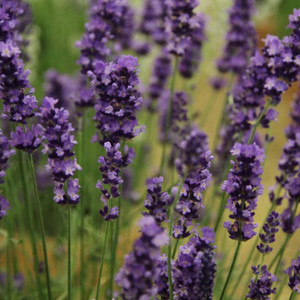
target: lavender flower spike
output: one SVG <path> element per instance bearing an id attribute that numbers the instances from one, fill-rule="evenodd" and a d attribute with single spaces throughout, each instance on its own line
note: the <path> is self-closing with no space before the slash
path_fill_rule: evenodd
<path id="1" fill-rule="evenodd" d="M 73 148 L 76 143 L 72 134 L 74 130 L 68 119 L 69 118 L 69 114 L 67 110 L 63 108 L 57 108 L 55 104 L 59 101 L 49 97 L 45 97 L 41 106 L 39 115 L 41 123 L 44 128 L 44 133 L 47 143 L 45 143 L 43 153 L 48 153 L 48 167 L 52 172 L 55 184 L 54 193 L 55 194 L 54 199 L 57 204 L 70 204 L 75 205 L 79 203 L 79 186 L 78 179 L 74 179 L 73 176 L 76 170 L 81 170 L 81 167 L 77 163 L 76 159 L 74 156 Z M 66 184 L 66 193 L 64 188 Z"/>
<path id="2" fill-rule="evenodd" d="M 157 277 L 158 273 L 157 265 L 159 261 L 160 253 L 160 248 L 168 243 L 169 239 L 163 228 L 157 225 L 155 219 L 151 216 L 146 216 L 141 219 L 139 224 L 141 227 L 141 237 L 135 241 L 132 252 L 125 257 L 125 263 L 115 278 L 117 283 L 121 288 L 121 295 L 122 299 L 151 299 L 152 297 L 157 295 L 157 289 L 154 285 L 153 280 Z"/>
<path id="3" fill-rule="evenodd" d="M 256 233 L 252 230 L 258 226 L 253 223 L 254 210 L 257 204 L 257 197 L 262 194 L 263 187 L 261 183 L 261 178 L 259 177 L 262 173 L 262 167 L 261 165 L 264 159 L 264 151 L 255 144 L 244 144 L 236 143 L 230 153 L 235 157 L 235 161 L 231 162 L 233 167 L 230 171 L 228 178 L 222 185 L 222 190 L 228 193 L 230 197 L 227 201 L 227 207 L 232 213 L 228 216 L 235 222 L 225 221 L 224 226 L 228 231 L 231 239 L 246 241 L 252 238 Z"/>
<path id="4" fill-rule="evenodd" d="M 298 256 L 298 258 L 294 260 L 291 261 L 291 266 L 284 272 L 288 274 L 289 278 L 289 282 L 288 284 L 291 289 L 299 294 L 300 294 L 300 256 Z"/>

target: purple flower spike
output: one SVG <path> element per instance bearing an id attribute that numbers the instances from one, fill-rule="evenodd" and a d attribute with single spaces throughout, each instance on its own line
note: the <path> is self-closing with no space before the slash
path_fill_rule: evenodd
<path id="1" fill-rule="evenodd" d="M 9 203 L 6 199 L 5 197 L 0 195 L 0 221 L 3 217 L 3 216 L 7 215 L 7 211 L 10 207 Z"/>
<path id="2" fill-rule="evenodd" d="M 294 260 L 291 261 L 291 265 L 285 272 L 289 277 L 289 282 L 288 284 L 291 289 L 299 294 L 300 294 L 300 256 L 298 256 L 298 258 Z"/>
<path id="3" fill-rule="evenodd" d="M 173 201 L 173 200 L 167 192 L 162 192 L 161 187 L 162 183 L 164 179 L 163 177 L 158 177 L 160 178 L 152 178 L 147 180 L 147 196 L 145 200 L 144 201 L 144 205 L 147 210 L 149 210 L 149 212 L 143 214 L 146 215 L 150 215 L 154 217 L 158 225 L 159 225 L 167 219 L 167 207 L 171 205 Z"/>
<path id="4" fill-rule="evenodd" d="M 106 63 L 99 61 L 95 64 L 94 73 L 89 73 L 92 79 L 92 84 L 95 90 L 96 96 L 96 102 L 95 107 L 96 113 L 94 118 L 97 127 L 100 131 L 102 136 L 99 141 L 102 143 L 109 141 L 114 144 L 124 138 L 130 139 L 136 136 L 141 132 L 141 128 L 137 129 L 134 127 L 138 126 L 138 122 L 136 116 L 137 111 L 140 109 L 142 102 L 142 97 L 135 87 L 139 82 L 136 69 L 137 65 L 138 65 L 136 57 L 122 55 L 116 62 Z"/>
<path id="5" fill-rule="evenodd" d="M 233 5 L 229 12 L 229 18 L 230 28 L 226 36 L 226 44 L 224 48 L 222 57 L 218 60 L 217 65 L 220 72 L 227 72 L 231 71 L 237 74 L 243 73 L 249 59 L 252 55 L 256 45 L 256 32 L 253 23 L 251 19 L 254 12 L 254 0 L 235 0 Z"/>
<path id="6" fill-rule="evenodd" d="M 4 136 L 1 129 L 0 130 L 0 184 L 4 183 L 4 178 L 6 175 L 6 173 L 5 172 L 8 167 L 8 163 L 9 157 L 15 154 L 15 150 L 11 149 L 10 150 L 10 145 L 9 141 L 6 136 Z"/>
<path id="7" fill-rule="evenodd" d="M 126 256 L 124 265 L 116 276 L 116 282 L 121 288 L 121 297 L 128 300 L 135 299 L 150 299 L 152 297 L 157 295 L 157 289 L 153 283 L 153 279 L 158 277 L 158 270 L 157 266 L 159 261 L 160 253 L 160 248 L 168 243 L 168 236 L 161 227 L 157 225 L 155 219 L 151 216 L 146 216 L 140 221 L 141 231 L 141 237 L 135 241 L 132 252 Z"/>
<path id="8" fill-rule="evenodd" d="M 198 26 L 194 29 L 191 35 L 191 39 L 188 42 L 188 46 L 181 59 L 179 66 L 179 71 L 183 77 L 187 78 L 191 78 L 197 70 L 201 61 L 202 57 L 202 53 L 201 52 L 203 43 L 206 39 L 205 32 L 206 18 L 204 14 L 198 13 L 197 18 Z"/>
<path id="9" fill-rule="evenodd" d="M 263 226 L 264 233 L 260 233 L 259 238 L 260 236 L 261 242 L 257 247 L 258 251 L 259 251 L 263 254 L 268 254 L 274 249 L 269 246 L 269 244 L 275 242 L 275 235 L 278 231 L 279 221 L 279 213 L 272 211 L 269 216 L 268 215 L 267 221 Z"/>
<path id="10" fill-rule="evenodd" d="M 257 204 L 257 197 L 262 194 L 263 187 L 261 183 L 261 178 L 259 177 L 262 173 L 262 167 L 261 165 L 264 159 L 264 150 L 259 148 L 256 144 L 244 144 L 236 143 L 230 153 L 235 157 L 235 161 L 232 161 L 233 168 L 231 169 L 227 179 L 222 186 L 222 190 L 229 194 L 230 197 L 227 201 L 227 207 L 232 213 L 228 216 L 235 222 L 225 221 L 224 226 L 228 231 L 231 239 L 239 239 L 246 241 L 252 238 L 256 233 L 253 231 L 258 225 L 253 223 L 254 210 Z"/>
<path id="11" fill-rule="evenodd" d="M 18 149 L 31 153 L 37 149 L 41 144 L 44 138 L 44 131 L 42 126 L 38 124 L 36 126 L 32 125 L 31 131 L 27 126 L 25 126 L 25 130 L 23 127 L 19 126 L 17 127 L 15 132 L 11 132 L 11 138 L 10 142 L 11 146 L 15 147 Z"/>
<path id="12" fill-rule="evenodd" d="M 37 101 L 33 94 L 34 91 L 29 84 L 28 79 L 29 71 L 24 71 L 23 63 L 20 57 L 20 49 L 14 45 L 10 40 L 5 43 L 0 41 L 0 71 L 1 75 L 0 80 L 0 98 L 4 101 L 2 118 L 7 119 L 14 122 L 26 124 L 26 120 L 34 116 L 34 111 L 37 107 Z"/>
<path id="13" fill-rule="evenodd" d="M 169 0 L 167 2 L 170 13 L 166 19 L 166 31 L 169 37 L 167 47 L 170 53 L 180 56 L 184 55 L 188 47 L 194 32 L 198 27 L 200 27 L 197 16 L 193 10 L 198 6 L 198 0 L 188 0 L 184 1 L 178 0 Z"/>
<path id="14" fill-rule="evenodd" d="M 251 299 L 270 299 L 269 295 L 274 294 L 276 294 L 276 288 L 272 288 L 273 283 L 277 280 L 276 276 L 275 276 L 268 272 L 267 266 L 263 265 L 260 270 L 260 266 L 254 267 L 253 265 L 252 268 L 254 275 L 258 276 L 257 280 L 255 282 L 255 279 L 251 279 L 251 283 L 249 286 L 249 292 L 246 296 Z"/>
<path id="15" fill-rule="evenodd" d="M 74 130 L 69 120 L 69 112 L 65 109 L 56 107 L 58 100 L 49 97 L 45 97 L 41 106 L 39 115 L 41 123 L 44 128 L 44 134 L 47 141 L 44 145 L 43 153 L 48 155 L 48 167 L 51 171 L 55 182 L 54 195 L 55 193 L 54 200 L 59 204 L 77 204 L 79 201 L 79 196 L 78 192 L 79 188 L 78 179 L 72 178 L 76 171 L 82 169 L 77 163 L 76 157 L 74 157 L 73 146 L 78 143 L 74 139 L 74 135 L 71 134 Z M 67 195 L 65 192 L 65 187 L 67 191 Z"/>

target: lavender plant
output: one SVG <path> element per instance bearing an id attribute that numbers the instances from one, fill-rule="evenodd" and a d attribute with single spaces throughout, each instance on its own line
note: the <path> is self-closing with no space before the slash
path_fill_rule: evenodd
<path id="1" fill-rule="evenodd" d="M 67 8 L 65 2 L 33 2 L 33 7 L 36 48 L 41 50 L 37 57 L 27 45 L 32 21 L 31 6 L 20 0 L 0 2 L 0 96 L 1 100 L 0 163 L 0 292 L 0 299 L 125 299 L 156 300 L 191 299 L 295 299 L 299 291 L 299 262 L 297 232 L 300 223 L 299 206 L 300 189 L 299 150 L 300 10 L 295 8 L 289 17 L 288 31 L 282 39 L 274 30 L 262 30 L 261 19 L 253 20 L 254 12 L 261 16 L 260 1 L 234 0 L 228 14 L 229 27 L 221 55 L 216 51 L 218 74 L 212 77 L 206 66 L 213 70 L 214 61 L 206 55 L 206 44 L 216 44 L 212 32 L 218 22 L 206 4 L 193 0 L 146 1 L 139 7 L 126 0 L 90 0 L 86 24 L 82 18 L 85 7 L 82 1 L 76 1 Z M 55 46 L 47 37 L 53 33 L 46 21 L 55 24 L 55 31 L 65 38 L 65 48 L 56 59 L 45 59 L 45 51 Z M 285 131 L 286 144 L 280 138 L 286 103 L 295 89 L 296 94 L 292 107 L 291 122 Z M 267 201 L 264 193 L 278 165 L 279 171 Z M 79 36 L 83 37 L 76 44 L 78 53 L 77 70 L 75 52 L 67 50 Z M 224 96 L 224 105 L 214 105 L 217 93 Z M 222 10 L 226 20 L 223 0 L 213 8 Z M 42 187 L 36 183 L 43 180 L 46 171 L 48 183 Z M 66 55 L 74 58 L 69 69 Z M 63 11 L 63 15 L 56 24 L 57 13 Z M 81 32 L 75 30 L 80 18 Z M 35 63 L 26 65 L 30 55 Z M 281 157 L 276 147 L 283 147 Z M 60 24 L 69 25 L 60 31 Z M 56 42 L 57 49 L 63 46 Z M 216 117 L 221 110 L 220 120 Z"/>

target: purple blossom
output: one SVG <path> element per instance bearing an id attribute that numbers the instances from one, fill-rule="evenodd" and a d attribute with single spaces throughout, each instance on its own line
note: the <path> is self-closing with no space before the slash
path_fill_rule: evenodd
<path id="1" fill-rule="evenodd" d="M 215 234 L 211 228 L 203 227 L 202 230 L 202 237 L 196 232 L 189 242 L 179 248 L 179 252 L 177 260 L 172 262 L 173 294 L 174 299 L 180 299 L 185 300 L 189 299 L 193 300 L 200 299 L 212 299 L 213 293 L 214 281 L 216 270 L 216 265 L 213 251 L 215 247 L 213 246 Z M 155 282 L 158 287 L 158 295 L 162 297 L 162 299 L 169 299 L 167 266 L 167 262 L 166 257 L 162 256 L 159 262 L 159 272 L 158 277 Z"/>
<path id="2" fill-rule="evenodd" d="M 270 299 L 269 295 L 273 294 L 276 294 L 276 288 L 272 288 L 273 282 L 277 280 L 276 276 L 275 276 L 268 272 L 267 266 L 265 265 L 264 265 L 260 268 L 259 264 L 257 267 L 252 266 L 252 268 L 254 275 L 258 276 L 257 280 L 253 279 L 251 279 L 251 283 L 249 286 L 249 292 L 246 296 L 247 298 L 254 299 Z"/>
<path id="3" fill-rule="evenodd" d="M 259 177 L 262 173 L 262 167 L 261 165 L 264 159 L 264 150 L 259 148 L 256 144 L 244 144 L 236 143 L 230 153 L 236 158 L 232 163 L 233 168 L 230 171 L 227 180 L 225 180 L 221 189 L 230 195 L 230 197 L 227 201 L 227 207 L 232 213 L 228 216 L 235 222 L 225 221 L 224 226 L 228 231 L 231 239 L 239 239 L 246 241 L 252 238 L 256 233 L 252 230 L 258 226 L 253 223 L 254 210 L 257 204 L 257 197 L 262 194 L 263 187 L 261 183 L 261 178 Z"/>
<path id="4" fill-rule="evenodd" d="M 182 76 L 186 78 L 191 78 L 198 68 L 202 59 L 202 47 L 203 43 L 206 39 L 205 30 L 206 22 L 206 18 L 204 14 L 198 13 L 197 18 L 198 26 L 194 29 L 191 35 L 191 39 L 188 42 L 187 48 L 182 57 L 180 61 L 179 67 L 179 71 Z"/>
<path id="5" fill-rule="evenodd" d="M 275 235 L 278 231 L 279 221 L 279 213 L 272 211 L 268 217 L 267 222 L 263 225 L 263 229 L 264 233 L 260 233 L 259 236 L 261 240 L 261 242 L 257 247 L 258 251 L 260 251 L 263 255 L 268 254 L 273 250 L 273 248 L 269 246 L 269 244 L 275 242 Z"/>
<path id="6" fill-rule="evenodd" d="M 155 219 L 151 216 L 146 216 L 142 218 L 139 224 L 141 227 L 141 236 L 135 242 L 131 253 L 125 257 L 125 261 L 124 265 L 116 276 L 116 282 L 121 288 L 121 295 L 122 299 L 149 299 L 152 297 L 157 295 L 157 289 L 153 283 L 153 279 L 157 277 L 158 271 L 157 266 L 160 255 L 160 248 L 168 243 L 168 236 L 161 227 L 157 225 Z"/>
<path id="7" fill-rule="evenodd" d="M 168 14 L 167 0 L 146 0 L 143 7 L 142 18 L 139 27 L 140 32 L 148 36 L 151 36 L 156 43 L 161 45 L 165 45 L 167 40 L 168 35 L 165 31 L 165 19 Z"/>
<path id="8" fill-rule="evenodd" d="M 213 88 L 214 89 L 218 91 L 219 90 L 223 89 L 223 87 L 225 87 L 227 82 L 226 81 L 225 79 L 221 77 L 215 76 L 210 79 L 210 84 Z"/>
<path id="9" fill-rule="evenodd" d="M 6 214 L 7 216 L 7 210 L 10 209 L 10 205 L 9 203 L 4 196 L 0 195 L 0 221 Z"/>
<path id="10" fill-rule="evenodd" d="M 164 49 L 161 54 L 158 56 L 156 58 L 153 65 L 152 75 L 151 75 L 148 93 L 149 93 L 149 102 L 146 106 L 151 110 L 156 110 L 156 108 L 154 102 L 155 101 L 161 97 L 166 88 L 168 80 L 172 72 L 171 59 L 171 57 Z"/>
<path id="11" fill-rule="evenodd" d="M 300 294 L 300 256 L 298 256 L 298 258 L 291 261 L 291 265 L 290 266 L 285 272 L 289 277 L 289 282 L 288 284 L 291 289 L 299 294 Z"/>
<path id="12" fill-rule="evenodd" d="M 200 26 L 198 20 L 197 16 L 193 10 L 197 7 L 199 1 L 195 0 L 189 0 L 185 1 L 175 0 L 169 0 L 167 3 L 170 12 L 166 19 L 166 31 L 168 35 L 168 41 L 167 48 L 169 52 L 175 55 L 182 56 L 185 52 L 189 46 L 189 43 L 192 37 L 194 31 Z"/>
<path id="13" fill-rule="evenodd" d="M 118 208 L 116 207 L 109 209 L 108 205 L 108 201 L 112 198 L 116 198 L 120 197 L 119 186 L 124 181 L 121 177 L 121 170 L 130 164 L 131 164 L 135 154 L 134 150 L 125 146 L 122 154 L 120 150 L 120 143 L 113 145 L 109 142 L 105 142 L 104 146 L 106 150 L 106 156 L 100 156 L 98 162 L 101 164 L 99 169 L 102 175 L 102 180 L 98 180 L 96 187 L 102 192 L 101 200 L 104 204 L 104 208 L 99 211 L 106 221 L 109 221 L 118 217 Z M 106 187 L 110 187 L 109 191 Z"/>
<path id="14" fill-rule="evenodd" d="M 161 187 L 164 179 L 163 177 L 159 177 L 159 178 L 156 177 L 154 178 L 149 179 L 146 181 L 147 185 L 147 195 L 145 201 L 144 199 L 144 204 L 145 208 L 150 212 L 144 213 L 144 215 L 150 215 L 154 217 L 158 225 L 159 225 L 167 219 L 167 208 L 172 204 L 173 200 L 167 192 L 162 192 L 162 187 Z"/>
<path id="15" fill-rule="evenodd" d="M 116 62 L 106 63 L 99 61 L 95 64 L 94 73 L 90 72 L 90 75 L 92 79 L 92 84 L 95 90 L 96 96 L 96 102 L 95 107 L 96 113 L 94 118 L 97 127 L 101 133 L 100 142 L 110 141 L 111 143 L 115 143 L 125 138 L 130 139 L 136 136 L 141 132 L 142 128 L 134 128 L 139 125 L 136 116 L 137 112 L 140 108 L 142 103 L 142 97 L 135 87 L 139 82 L 136 69 L 137 65 L 137 58 L 123 55 Z"/>
<path id="16" fill-rule="evenodd" d="M 249 58 L 251 57 L 256 46 L 256 32 L 253 23 L 251 19 L 254 12 L 254 0 L 235 0 L 233 5 L 229 12 L 229 20 L 230 28 L 226 36 L 226 43 L 222 53 L 222 57 L 218 60 L 217 65 L 220 72 L 227 72 L 231 71 L 237 74 L 242 74 L 248 63 Z"/>
<path id="17" fill-rule="evenodd" d="M 0 98 L 3 99 L 3 109 L 2 118 L 7 118 L 11 121 L 26 124 L 26 120 L 34 116 L 34 111 L 37 107 L 37 101 L 33 94 L 34 91 L 29 84 L 28 79 L 29 71 L 24 71 L 22 60 L 20 58 L 20 50 L 10 40 L 5 43 L 0 41 L 0 71 L 1 75 L 0 82 Z"/>
<path id="18" fill-rule="evenodd" d="M 85 24 L 85 33 L 80 41 L 76 45 L 80 50 L 81 56 L 78 62 L 81 65 L 83 74 L 87 74 L 87 71 L 93 70 L 93 65 L 96 60 L 106 60 L 106 57 L 111 54 L 108 44 L 109 40 L 115 42 L 114 48 L 115 52 L 119 52 L 123 48 L 129 48 L 131 41 L 134 27 L 133 20 L 133 12 L 127 3 L 127 1 L 119 0 L 109 1 L 111 0 L 99 0 L 91 6 L 89 22 Z"/>
<path id="19" fill-rule="evenodd" d="M 11 132 L 11 138 L 10 142 L 11 146 L 15 147 L 18 149 L 31 153 L 37 149 L 41 144 L 44 138 L 44 136 L 43 127 L 39 124 L 35 125 L 32 125 L 31 130 L 30 130 L 28 126 L 25 126 L 24 128 L 20 126 L 16 127 L 16 131 L 15 132 Z"/>
<path id="20" fill-rule="evenodd" d="M 74 145 L 77 144 L 72 133 L 74 130 L 69 120 L 69 112 L 65 109 L 56 107 L 58 100 L 49 97 L 45 97 L 44 99 L 38 115 L 41 123 L 44 128 L 44 134 L 47 141 L 44 145 L 43 153 L 48 155 L 48 163 L 47 167 L 51 170 L 55 182 L 54 195 L 55 193 L 54 200 L 59 204 L 78 204 L 79 200 L 79 193 L 78 195 L 79 184 L 77 179 L 72 178 L 76 170 L 81 170 L 81 167 L 77 163 L 73 150 Z M 66 184 L 66 192 L 64 190 Z"/>
<path id="21" fill-rule="evenodd" d="M 8 166 L 8 161 L 10 157 L 11 156 L 15 154 L 15 150 L 12 149 L 11 150 L 9 141 L 7 137 L 3 135 L 1 128 L 0 131 L 0 184 L 4 183 L 4 178 L 6 175 L 5 171 L 7 170 Z"/>

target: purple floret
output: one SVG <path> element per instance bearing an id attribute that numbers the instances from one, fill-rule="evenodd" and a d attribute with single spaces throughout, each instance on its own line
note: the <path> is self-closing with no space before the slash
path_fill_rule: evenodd
<path id="1" fill-rule="evenodd" d="M 289 282 L 288 284 L 291 289 L 299 294 L 300 294 L 300 256 L 298 256 L 298 258 L 291 261 L 291 265 L 290 266 L 285 272 L 289 277 Z"/>
<path id="2" fill-rule="evenodd" d="M 150 299 L 152 297 L 157 295 L 157 287 L 154 286 L 154 278 L 157 278 L 159 271 L 157 267 L 160 255 L 160 248 L 168 243 L 168 236 L 161 227 L 157 225 L 155 219 L 151 216 L 146 216 L 142 218 L 139 224 L 141 227 L 141 237 L 135 241 L 132 252 L 126 256 L 124 265 L 116 276 L 116 282 L 121 288 L 121 295 L 122 299 Z"/>
<path id="3" fill-rule="evenodd" d="M 227 207 L 232 213 L 228 216 L 235 222 L 225 221 L 224 226 L 228 231 L 231 239 L 241 240 L 246 241 L 252 238 L 256 233 L 252 230 L 257 227 L 257 224 L 253 223 L 254 210 L 257 205 L 257 197 L 262 194 L 263 188 L 260 176 L 262 173 L 262 163 L 264 159 L 264 150 L 259 148 L 256 144 L 244 144 L 236 143 L 230 153 L 236 158 L 232 163 L 233 168 L 230 171 L 227 180 L 225 180 L 221 189 L 231 196 L 227 201 Z"/>

